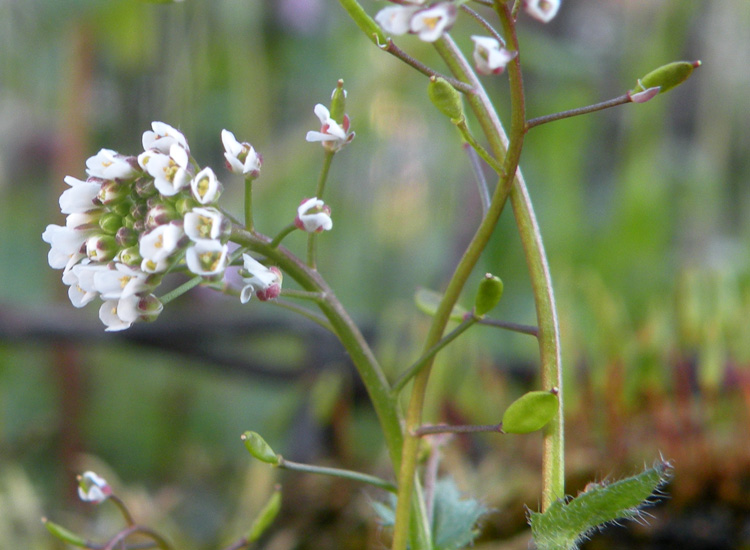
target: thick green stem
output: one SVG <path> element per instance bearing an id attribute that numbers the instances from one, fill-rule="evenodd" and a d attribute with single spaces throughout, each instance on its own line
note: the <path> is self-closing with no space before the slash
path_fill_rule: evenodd
<path id="1" fill-rule="evenodd" d="M 254 231 L 253 213 L 252 198 L 252 192 L 253 178 L 245 178 L 244 208 L 245 220 L 245 226 L 250 232 Z"/>

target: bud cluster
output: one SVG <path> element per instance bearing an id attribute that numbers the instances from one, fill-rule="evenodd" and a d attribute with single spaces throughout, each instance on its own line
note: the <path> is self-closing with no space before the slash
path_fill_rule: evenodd
<path id="1" fill-rule="evenodd" d="M 82 307 L 98 297 L 103 301 L 98 315 L 109 331 L 124 330 L 134 322 L 155 319 L 164 308 L 153 292 L 168 271 L 181 270 L 205 277 L 220 276 L 227 265 L 229 222 L 216 206 L 222 187 L 211 168 L 197 170 L 191 162 L 188 143 L 182 133 L 167 124 L 154 122 L 151 130 L 143 134 L 143 152 L 136 157 L 122 155 L 105 148 L 86 162 L 88 178 L 84 181 L 69 176 L 64 179 L 70 187 L 60 197 L 61 212 L 67 215 L 65 226 L 48 225 L 42 239 L 52 247 L 47 258 L 51 267 L 63 270 L 62 280 L 69 287 L 68 296 L 75 307 Z"/>

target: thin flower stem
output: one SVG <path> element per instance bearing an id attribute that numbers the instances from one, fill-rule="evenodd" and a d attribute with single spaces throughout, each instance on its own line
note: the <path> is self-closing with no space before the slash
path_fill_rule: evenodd
<path id="1" fill-rule="evenodd" d="M 502 422 L 494 425 L 422 425 L 413 432 L 416 437 L 423 437 L 429 435 L 448 433 L 478 433 L 489 432 L 504 433 L 502 430 Z"/>
<path id="2" fill-rule="evenodd" d="M 113 494 L 109 496 L 108 500 L 115 504 L 118 509 L 123 516 L 127 525 L 130 526 L 134 526 L 136 522 L 124 502 L 120 498 Z"/>
<path id="3" fill-rule="evenodd" d="M 465 3 L 459 8 L 473 18 L 493 36 L 501 45 L 505 46 L 505 40 L 489 22 L 482 16 L 478 12 L 468 7 Z"/>
<path id="4" fill-rule="evenodd" d="M 253 179 L 249 177 L 245 179 L 244 209 L 245 219 L 245 224 L 246 228 L 250 231 L 254 231 L 253 215 L 252 196 L 252 189 Z"/>
<path id="5" fill-rule="evenodd" d="M 551 122 L 598 111 L 632 102 L 631 98 L 628 94 L 624 94 L 618 97 L 602 102 L 596 104 L 560 112 L 531 119 L 526 122 L 526 131 L 536 126 Z"/>
<path id="6" fill-rule="evenodd" d="M 160 535 L 148 527 L 137 525 L 133 525 L 116 534 L 113 538 L 109 540 L 102 550 L 114 550 L 118 545 L 126 540 L 128 536 L 138 533 L 150 538 L 155 542 L 156 546 L 164 550 L 172 550 L 171 545 Z"/>
<path id="7" fill-rule="evenodd" d="M 472 316 L 462 322 L 459 326 L 433 346 L 405 371 L 399 377 L 394 383 L 392 387 L 393 394 L 398 394 L 411 379 L 421 371 L 436 355 L 440 351 L 464 332 L 471 326 L 479 321 L 479 318 Z"/>
<path id="8" fill-rule="evenodd" d="M 512 8 L 511 13 L 512 20 L 515 22 L 516 20 L 521 7 L 524 0 L 515 0 L 515 1 Z"/>
<path id="9" fill-rule="evenodd" d="M 165 305 L 195 287 L 201 284 L 203 280 L 203 276 L 195 276 L 176 288 L 159 297 L 160 302 Z"/>
<path id="10" fill-rule="evenodd" d="M 293 223 L 291 223 L 282 229 L 273 239 L 269 245 L 273 248 L 279 247 L 278 246 L 284 238 L 299 228 Z"/>
<path id="11" fill-rule="evenodd" d="M 304 464 L 290 461 L 279 456 L 278 468 L 301 472 L 325 475 L 357 481 L 377 487 L 393 493 L 397 492 L 395 485 L 387 481 L 377 477 L 350 470 Z"/>
<path id="12" fill-rule="evenodd" d="M 465 118 L 454 123 L 465 140 L 477 153 L 498 175 L 502 175 L 502 167 L 498 161 L 490 155 L 478 141 L 473 136 L 467 126 Z"/>
<path id="13" fill-rule="evenodd" d="M 307 265 L 312 269 L 316 270 L 317 241 L 317 233 L 308 233 L 307 248 Z"/>
<path id="14" fill-rule="evenodd" d="M 474 93 L 474 89 L 470 86 L 450 76 L 444 75 L 430 68 L 407 54 L 402 50 L 396 46 L 392 39 L 388 37 L 384 44 L 377 44 L 381 49 L 391 54 L 417 70 L 421 73 L 429 77 L 442 78 L 452 85 L 455 89 L 469 95 Z"/>
<path id="15" fill-rule="evenodd" d="M 296 298 L 313 301 L 319 303 L 325 299 L 325 295 L 320 292 L 314 292 L 302 291 L 291 289 L 285 289 L 280 292 L 284 297 Z"/>
<path id="16" fill-rule="evenodd" d="M 486 179 L 481 165 L 479 161 L 479 157 L 475 149 L 469 144 L 465 142 L 464 148 L 469 158 L 470 163 L 476 182 L 477 182 L 478 192 L 482 208 L 482 215 L 485 216 L 490 204 L 490 194 Z"/>
<path id="17" fill-rule="evenodd" d="M 317 185 L 316 192 L 316 197 L 322 200 L 323 195 L 331 164 L 335 151 L 326 151 L 323 164 Z"/>
<path id="18" fill-rule="evenodd" d="M 332 326 L 328 320 L 314 312 L 292 303 L 282 300 L 269 301 L 269 303 L 278 307 L 292 311 L 300 315 L 317 324 L 323 328 L 335 334 L 335 332 Z"/>
<path id="19" fill-rule="evenodd" d="M 511 331 L 538 337 L 539 331 L 538 327 L 529 325 L 520 324 L 492 319 L 484 318 L 479 321 L 480 324 L 499 328 Z"/>

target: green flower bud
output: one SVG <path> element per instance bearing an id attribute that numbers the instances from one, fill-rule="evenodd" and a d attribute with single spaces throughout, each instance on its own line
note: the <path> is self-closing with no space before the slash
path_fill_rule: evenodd
<path id="1" fill-rule="evenodd" d="M 428 96 L 433 103 L 443 114 L 447 116 L 453 121 L 460 121 L 464 119 L 462 100 L 459 92 L 443 78 L 432 76 L 428 85 Z"/>
<path id="2" fill-rule="evenodd" d="M 124 201 L 117 202 L 113 204 L 108 205 L 109 211 L 113 213 L 118 215 L 123 218 L 127 216 L 131 213 L 132 203 L 128 200 L 122 200 Z"/>
<path id="3" fill-rule="evenodd" d="M 343 79 L 338 79 L 336 87 L 332 92 L 330 108 L 330 117 L 336 121 L 343 121 L 345 113 L 345 108 L 347 92 L 343 89 L 344 83 Z"/>
<path id="4" fill-rule="evenodd" d="M 197 201 L 191 197 L 185 196 L 181 196 L 174 202 L 174 208 L 179 217 L 184 217 L 185 213 L 190 211 L 194 208 L 199 205 Z"/>
<path id="5" fill-rule="evenodd" d="M 101 203 L 111 207 L 111 206 L 127 199 L 130 193 L 130 184 L 119 180 L 107 180 L 102 183 L 101 188 L 97 196 Z"/>
<path id="6" fill-rule="evenodd" d="M 502 428 L 505 433 L 514 433 L 519 434 L 532 432 L 542 428 L 556 415 L 558 408 L 558 397 L 556 392 L 544 391 L 533 391 L 525 394 L 512 403 L 505 411 L 502 422 Z"/>
<path id="7" fill-rule="evenodd" d="M 281 490 L 277 487 L 267 502 L 254 521 L 245 538 L 249 542 L 257 541 L 271 524 L 278 514 L 281 506 Z"/>
<path id="8" fill-rule="evenodd" d="M 478 316 L 483 316 L 494 308 L 500 300 L 503 294 L 503 283 L 500 278 L 487 272 L 480 283 L 478 291 L 476 295 L 475 302 L 474 313 Z"/>
<path id="9" fill-rule="evenodd" d="M 133 188 L 137 196 L 142 198 L 146 198 L 157 194 L 158 192 L 156 188 L 154 183 L 154 179 L 150 177 L 143 177 L 136 180 Z"/>
<path id="10" fill-rule="evenodd" d="M 125 248 L 118 253 L 117 258 L 120 262 L 130 266 L 141 266 L 142 258 L 139 252 L 139 248 L 137 244 L 135 245 Z M 136 241 L 137 243 L 137 236 Z"/>
<path id="11" fill-rule="evenodd" d="M 125 248 L 134 246 L 138 244 L 138 236 L 135 231 L 132 230 L 132 228 L 121 226 L 115 234 L 115 239 L 118 245 Z"/>
<path id="12" fill-rule="evenodd" d="M 241 437 L 246 447 L 253 457 L 261 461 L 275 466 L 279 464 L 279 458 L 272 449 L 258 433 L 250 431 L 246 431 Z"/>
<path id="13" fill-rule="evenodd" d="M 664 65 L 652 71 L 640 79 L 634 89 L 630 92 L 631 94 L 638 93 L 651 88 L 659 87 L 659 93 L 663 93 L 679 85 L 690 77 L 694 69 L 701 65 L 701 61 L 690 62 L 684 61 L 680 61 Z"/>
<path id="14" fill-rule="evenodd" d="M 123 221 L 122 217 L 116 214 L 112 213 L 106 213 L 100 217 L 99 222 L 99 226 L 106 234 L 111 235 L 115 235 L 122 227 Z"/>
<path id="15" fill-rule="evenodd" d="M 65 528 L 42 517 L 42 522 L 48 531 L 54 536 L 64 542 L 79 547 L 87 547 L 88 545 L 86 540 Z"/>

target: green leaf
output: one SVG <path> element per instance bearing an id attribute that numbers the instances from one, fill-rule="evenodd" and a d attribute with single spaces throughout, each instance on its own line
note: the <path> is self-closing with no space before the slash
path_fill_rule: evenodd
<path id="1" fill-rule="evenodd" d="M 534 540 L 539 550 L 575 550 L 590 532 L 606 523 L 621 519 L 639 518 L 642 514 L 639 507 L 649 503 L 649 498 L 670 478 L 672 467 L 669 462 L 663 461 L 639 474 L 613 483 L 589 484 L 588 489 L 569 501 L 558 500 L 552 503 L 544 513 L 531 512 L 529 520 Z"/>
<path id="2" fill-rule="evenodd" d="M 503 416 L 502 425 L 503 432 L 520 434 L 532 432 L 542 428 L 556 415 L 558 408 L 558 398 L 556 394 L 549 391 L 533 391 L 525 394 L 512 403 L 506 410 Z"/>
<path id="3" fill-rule="evenodd" d="M 254 521 L 246 536 L 247 542 L 253 542 L 258 540 L 271 524 L 278 514 L 281 507 L 281 490 L 277 487 L 267 502 Z"/>
<path id="4" fill-rule="evenodd" d="M 486 507 L 478 501 L 470 498 L 463 498 L 452 479 L 446 478 L 438 482 L 435 487 L 435 495 L 433 517 L 433 538 L 435 550 L 456 550 L 467 547 L 474 540 L 478 533 L 476 526 L 477 522 L 487 511 Z"/>
<path id="5" fill-rule="evenodd" d="M 434 316 L 438 308 L 443 296 L 437 292 L 427 289 L 419 288 L 415 294 L 415 302 L 418 308 L 423 312 L 429 315 Z M 454 321 L 461 322 L 468 311 L 459 305 L 455 305 L 449 318 Z"/>

